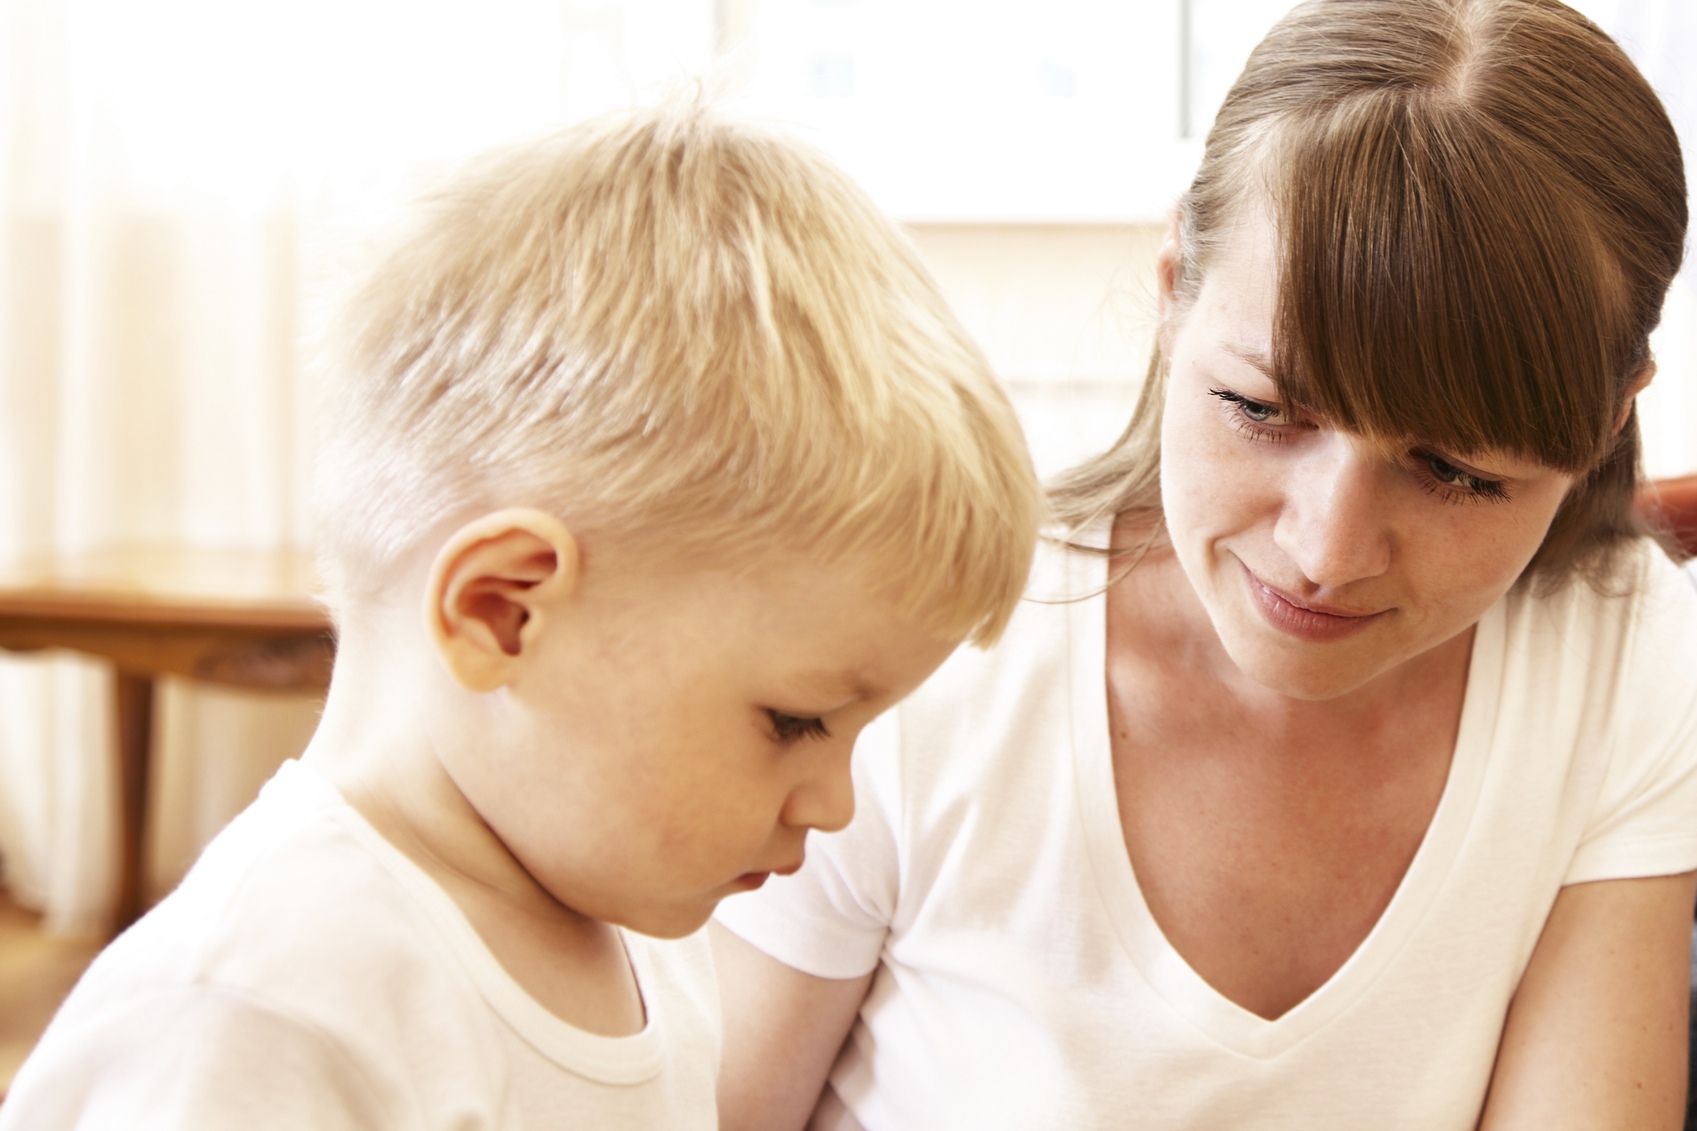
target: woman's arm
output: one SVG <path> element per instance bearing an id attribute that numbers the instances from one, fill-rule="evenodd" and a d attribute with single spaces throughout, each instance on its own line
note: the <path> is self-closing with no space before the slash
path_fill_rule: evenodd
<path id="1" fill-rule="evenodd" d="M 724 1013 L 723 1053 L 718 1090 L 720 1125 L 724 1131 L 798 1131 L 805 1126 L 817 1102 L 836 1057 L 853 1024 L 872 980 L 872 974 L 850 979 L 828 979 L 806 974 L 775 960 L 715 922 L 709 927 Z"/>
<path id="2" fill-rule="evenodd" d="M 1510 1008 L 1480 1131 L 1677 1130 L 1683 1123 L 1687 1065 L 1687 1023 L 1692 912 L 1697 872 L 1674 876 L 1581 883 L 1564 888 L 1559 894 Z"/>

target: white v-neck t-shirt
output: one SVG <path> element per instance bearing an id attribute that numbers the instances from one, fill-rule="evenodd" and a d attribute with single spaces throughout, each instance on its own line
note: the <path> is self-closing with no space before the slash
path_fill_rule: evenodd
<path id="1" fill-rule="evenodd" d="M 715 1127 L 714 1089 L 719 1045 L 717 993 L 704 935 L 668 943 L 621 931 L 646 1011 L 643 1031 L 623 1038 L 588 1033 L 552 1015 L 508 975 L 445 890 L 383 838 L 318 773 L 291 761 L 265 786 L 259 798 L 209 845 L 179 889 L 103 951 L 67 1000 L 0 1105 L 0 1130 L 168 1129 L 172 1131 L 414 1129 L 702 1129 Z"/>
<path id="2" fill-rule="evenodd" d="M 831 1076 L 813 1127 L 899 1131 L 996 1128 L 1349 1131 L 1473 1129 L 1480 1113 L 1507 1009 L 1559 888 L 1570 883 L 1697 869 L 1697 591 L 1664 555 L 1645 543 L 1633 596 L 1603 597 L 1581 581 L 1548 598 L 1513 592 L 1485 614 L 1476 632 L 1457 742 L 1445 790 L 1417 854 L 1381 919 L 1349 960 L 1313 995 L 1276 1020 L 1262 1019 L 1215 992 L 1167 942 L 1141 896 L 1122 836 L 1110 755 L 1105 683 L 1105 560 L 1048 546 L 1039 554 L 1031 596 L 993 651 L 960 650 L 918 693 L 864 732 L 854 758 L 858 812 L 842 834 L 813 837 L 803 871 L 721 904 L 720 922 L 773 957 L 810 974 L 843 979 L 876 971 L 867 1000 Z"/>

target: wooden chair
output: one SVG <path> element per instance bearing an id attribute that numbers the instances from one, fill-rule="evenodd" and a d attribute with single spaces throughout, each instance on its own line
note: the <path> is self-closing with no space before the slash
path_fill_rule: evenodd
<path id="1" fill-rule="evenodd" d="M 1651 481 L 1640 489 L 1637 499 L 1637 510 L 1655 529 L 1668 535 L 1688 556 L 1697 557 L 1697 474 L 1675 478 Z"/>
<path id="2" fill-rule="evenodd" d="M 1697 474 L 1677 478 L 1650 482 L 1641 488 L 1637 500 L 1637 508 L 1653 527 L 1669 536 L 1688 556 L 1697 557 Z M 1693 961 L 1689 1058 L 1688 1070 L 1691 1083 L 1688 1094 L 1685 1128 L 1689 1131 L 1697 1131 L 1697 960 Z M 1694 945 L 1697 945 L 1697 930 L 1694 930 Z"/>

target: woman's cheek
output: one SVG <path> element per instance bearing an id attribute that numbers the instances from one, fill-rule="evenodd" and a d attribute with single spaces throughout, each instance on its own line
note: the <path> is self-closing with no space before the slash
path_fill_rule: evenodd
<path id="1" fill-rule="evenodd" d="M 1443 519 L 1405 533 L 1403 572 L 1414 589 L 1424 594 L 1427 603 L 1453 611 L 1454 616 L 1470 619 L 1481 615 L 1515 584 L 1538 547 L 1547 526 L 1539 515 L 1505 514 L 1487 505 L 1465 506 L 1446 504 Z"/>
<path id="2" fill-rule="evenodd" d="M 1244 438 L 1212 411 L 1216 406 L 1209 404 L 1175 435 L 1176 447 L 1171 465 L 1177 504 L 1187 510 L 1191 525 L 1207 526 L 1211 533 L 1222 534 L 1237 530 L 1261 511 L 1276 511 L 1281 479 L 1278 461 L 1268 458 L 1269 445 Z M 1163 463 L 1164 481 L 1170 468 Z"/>

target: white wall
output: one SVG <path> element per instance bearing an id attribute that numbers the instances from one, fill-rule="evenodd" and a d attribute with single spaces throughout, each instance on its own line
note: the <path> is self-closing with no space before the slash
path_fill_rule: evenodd
<path id="1" fill-rule="evenodd" d="M 1128 420 L 1146 365 L 1154 322 L 1153 256 L 1165 231 L 1163 226 L 1009 226 L 925 225 L 908 229 L 944 292 L 1009 389 L 1025 425 L 1039 472 L 1047 476 L 1109 446 Z"/>

